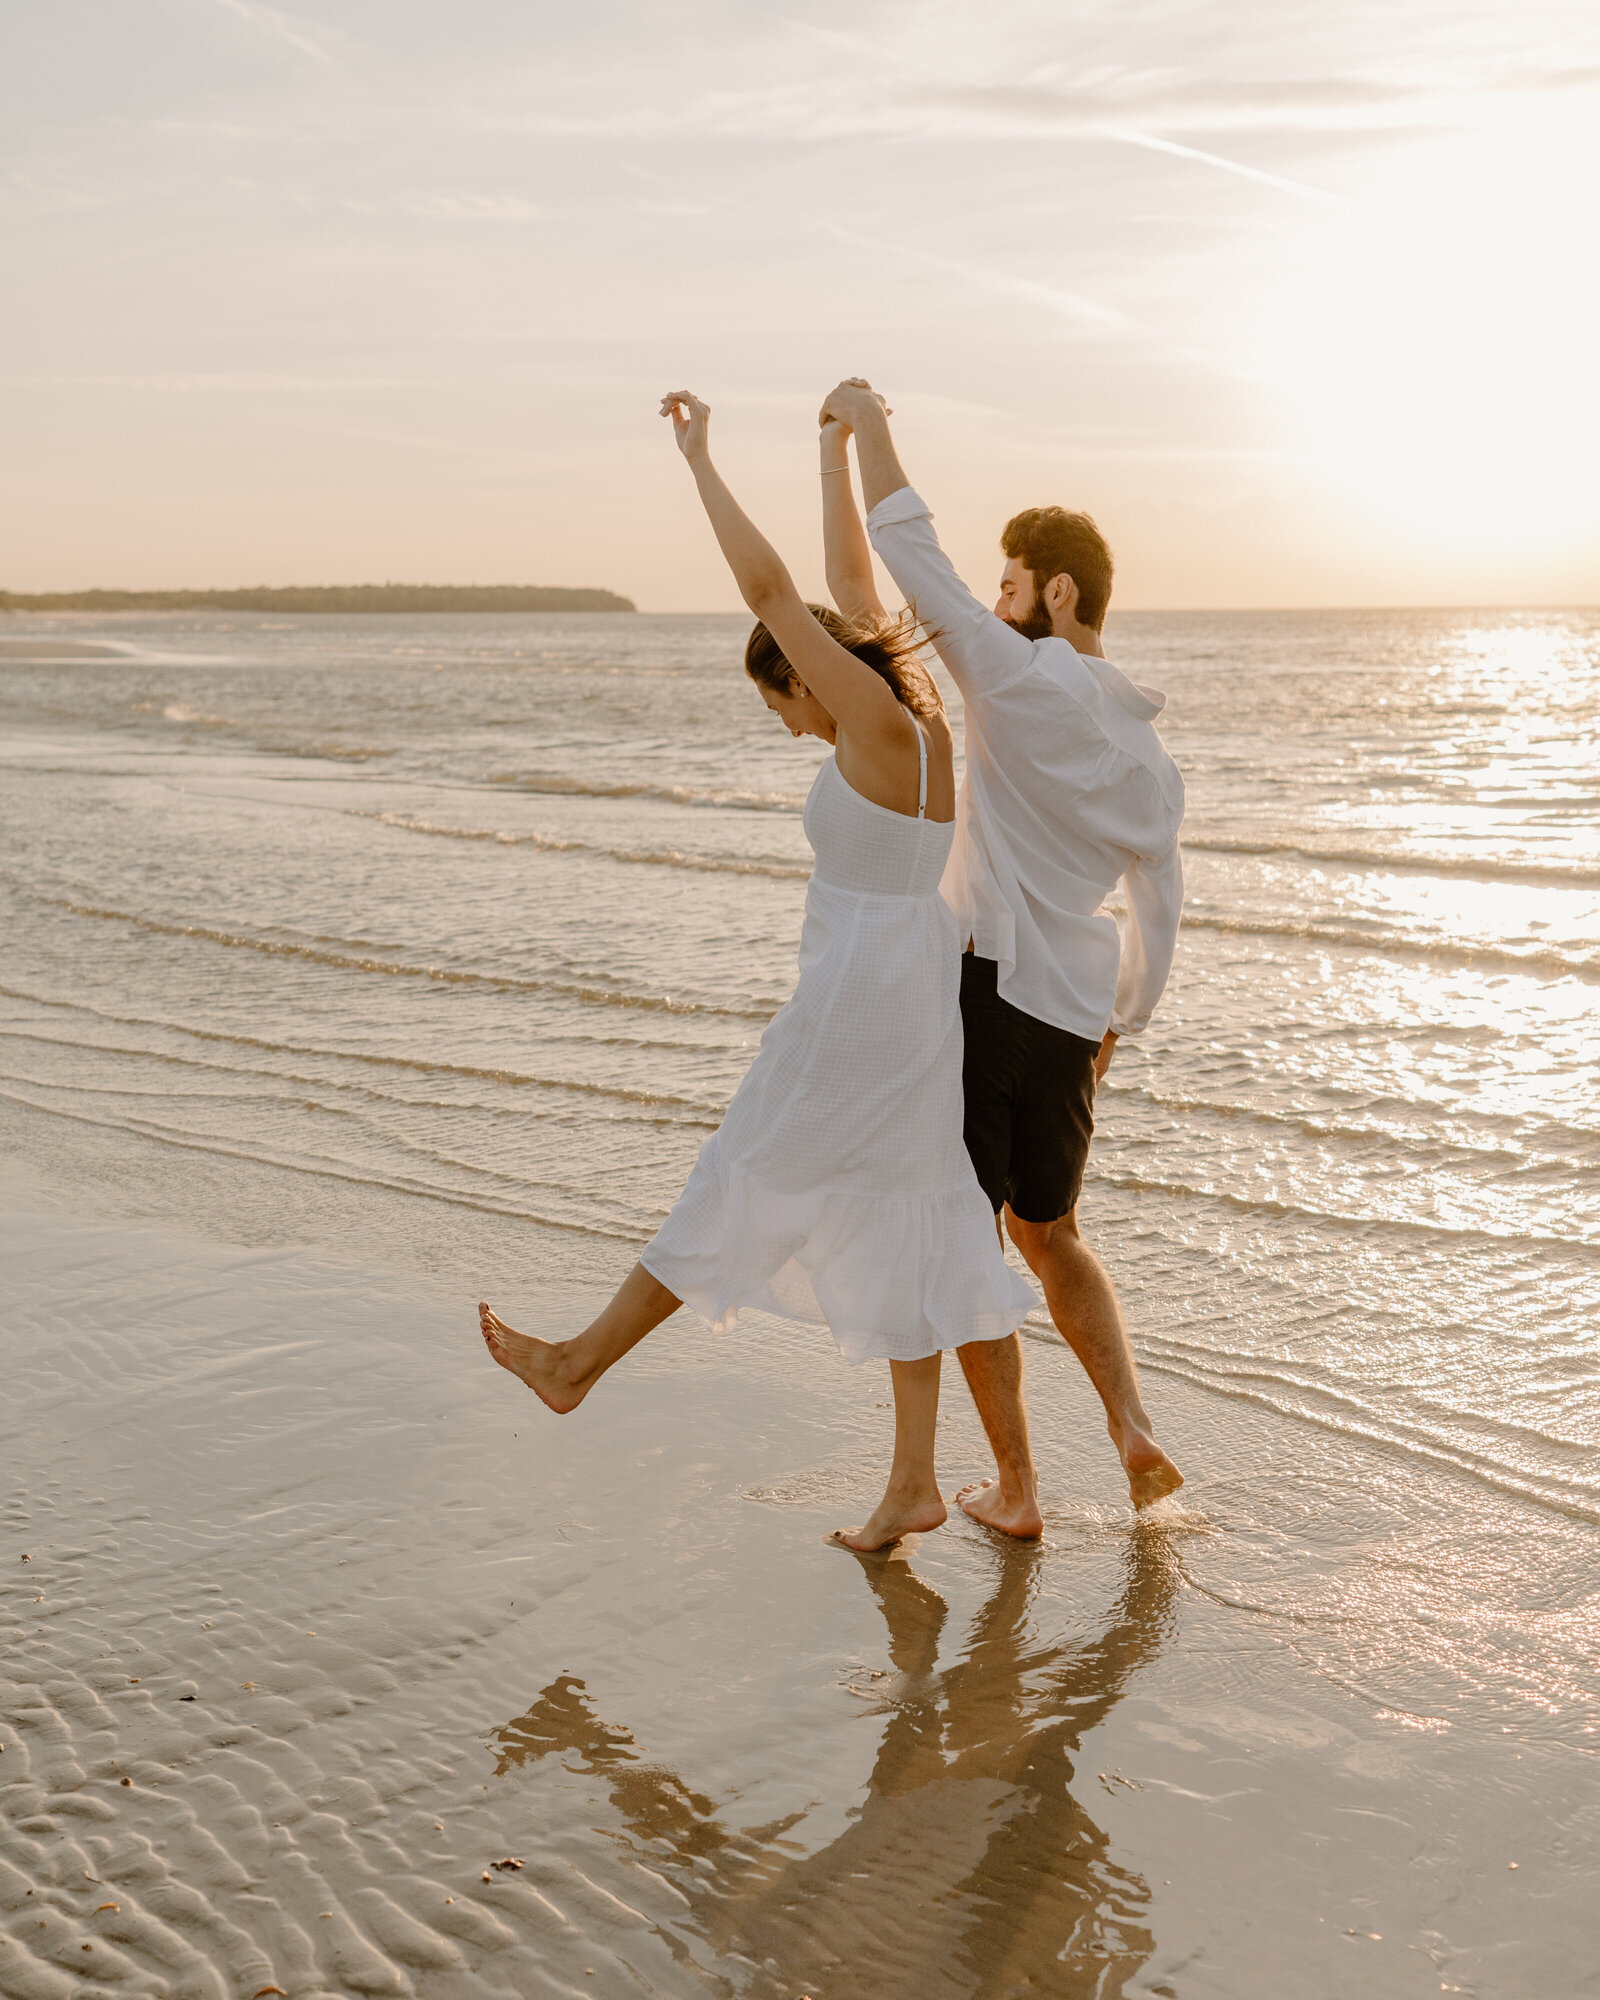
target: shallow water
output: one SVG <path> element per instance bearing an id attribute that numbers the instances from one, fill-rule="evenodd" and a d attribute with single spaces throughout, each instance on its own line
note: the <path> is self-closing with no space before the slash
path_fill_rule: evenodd
<path id="1" fill-rule="evenodd" d="M 886 1709 L 855 1695 L 874 1746 L 865 1763 L 773 1721 L 838 1693 L 838 1678 L 711 1676 L 698 1708 L 603 1659 L 607 1577 L 634 1606 L 651 1564 L 620 1555 L 562 1600 L 568 1649 L 544 1645 L 513 1693 L 461 1695 L 508 1785 L 573 1839 L 665 1844 L 680 1934 L 737 1986 L 735 1960 L 826 1969 L 810 1925 L 909 1836 L 870 1801 L 903 1793 L 950 1831 L 939 1892 L 1009 1911 L 1090 1807 L 1081 1782 L 1026 1784 L 1027 1744 L 1069 1764 L 1149 1701 L 1166 1786 L 1219 1798 L 1218 1759 L 1280 1755 L 1282 1788 L 1353 1784 L 1338 1812 L 1375 1813 L 1356 1780 L 1434 1785 L 1435 1819 L 1398 1866 L 1456 1870 L 1447 1904 L 1460 1915 L 1495 1836 L 1539 1795 L 1557 1823 L 1547 1918 L 1600 1854 L 1586 1793 L 1595 1743 L 1600 1503 L 1600 1107 L 1593 1087 L 1600 980 L 1600 616 L 1544 613 L 1128 616 L 1110 634 L 1118 664 L 1170 694 L 1164 732 L 1189 781 L 1187 920 L 1167 1001 L 1104 1088 L 1084 1217 L 1122 1287 L 1157 1417 L 1180 1430 L 1192 1484 L 1159 1552 L 1128 1534 L 1090 1409 L 1050 1348 L 1031 1349 L 1056 1549 L 1013 1606 L 1014 1566 L 985 1581 L 982 1539 L 936 1538 L 874 1613 L 912 1654 L 939 1625 L 938 1666 L 861 1666 L 908 1676 Z M 266 1245 L 318 1236 L 382 1260 L 504 1270 L 507 1309 L 577 1315 L 663 1214 L 790 982 L 807 859 L 798 812 L 818 756 L 777 729 L 736 670 L 744 623 L 731 618 L 214 619 L 11 618 L 0 651 L 0 1126 L 12 1161 L 129 1213 L 180 1217 Z M 1014 1976 L 1060 1992 L 1349 1991 L 1327 1972 L 1240 1985 L 1239 1920 L 1179 1967 L 1207 1896 L 1225 1913 L 1238 1875 L 1187 1848 L 1156 1878 L 1157 1832 L 1089 1773 L 1100 1801 L 1071 1896 L 1057 1870 Z M 847 1417 L 886 1392 L 805 1335 L 781 1351 L 824 1401 L 836 1448 L 790 1410 L 736 1476 L 746 1513 L 801 1521 L 789 1562 L 869 1483 L 883 1437 Z M 1458 1991 L 1591 1991 L 1578 1938 L 1547 1922 L 1537 1983 L 1410 1909 L 1405 1951 L 1360 1991 L 1450 1991 L 1420 1940 L 1436 1933 Z M 652 1597 L 672 1634 L 671 1688 L 743 1645 L 779 1553 L 748 1529 L 690 1617 Z M 1004 1993 L 993 1943 L 963 1931 L 948 1952 L 950 1993 Z M 912 1961 L 888 1945 L 852 1989 L 875 1996 L 914 1989 Z M 734 1346 L 725 1360 L 747 1415 L 773 1392 L 769 1367 Z M 641 1454 L 674 1379 L 657 1363 L 628 1422 Z M 1236 1838 L 1272 1868 L 1283 1863 L 1256 1807 Z M 582 1483 L 583 1450 L 563 1441 L 558 1481 Z M 1536 1925 L 1503 1919 L 1526 1969 Z M 1286 1892 L 1309 1925 L 1320 1876 Z M 1072 1676 L 1117 1689 L 1103 1712 Z"/>
<path id="2" fill-rule="evenodd" d="M 1 1089 L 53 1113 L 636 1243 L 654 1229 L 790 983 L 807 856 L 797 813 L 819 753 L 783 735 L 736 673 L 740 620 L 672 617 L 207 621 L 168 617 L 11 621 L 12 651 L 33 631 L 114 648 L 95 662 L 0 661 L 5 747 Z M 1121 1053 L 1104 1095 L 1087 1212 L 1101 1231 L 1139 1230 L 1152 1293 L 1139 1315 L 1149 1361 L 1223 1389 L 1376 1434 L 1600 1520 L 1593 1309 L 1600 1300 L 1600 1107 L 1593 1086 L 1600 957 L 1600 619 L 1582 614 L 1129 617 L 1112 634 L 1123 665 L 1170 692 L 1166 734 L 1189 780 L 1187 918 L 1172 987 L 1148 1037 Z"/>

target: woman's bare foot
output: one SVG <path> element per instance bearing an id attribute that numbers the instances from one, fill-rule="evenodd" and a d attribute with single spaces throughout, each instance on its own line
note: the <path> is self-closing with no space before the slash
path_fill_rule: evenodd
<path id="1" fill-rule="evenodd" d="M 941 1526 L 947 1518 L 946 1506 L 937 1491 L 919 1496 L 899 1496 L 891 1486 L 867 1523 L 857 1528 L 836 1530 L 827 1538 L 830 1543 L 862 1553 L 873 1552 L 889 1546 L 907 1534 L 929 1532 Z"/>
<path id="2" fill-rule="evenodd" d="M 572 1343 L 552 1343 L 517 1332 L 500 1321 L 486 1303 L 479 1302 L 480 1329 L 493 1359 L 524 1382 L 555 1414 L 566 1414 L 577 1408 L 593 1383 L 573 1370 L 568 1351 Z"/>
<path id="3" fill-rule="evenodd" d="M 1126 1428 L 1121 1429 L 1113 1422 L 1108 1422 L 1108 1428 L 1123 1464 L 1129 1483 L 1131 1500 L 1136 1510 L 1142 1510 L 1179 1489 L 1184 1483 L 1183 1475 L 1149 1435 Z"/>
<path id="4" fill-rule="evenodd" d="M 984 1526 L 1020 1539 L 1035 1539 L 1041 1536 L 1044 1524 L 1035 1493 L 1031 1491 L 1016 1495 L 1007 1495 L 1000 1480 L 985 1479 L 959 1491 L 956 1502 L 969 1517 Z"/>

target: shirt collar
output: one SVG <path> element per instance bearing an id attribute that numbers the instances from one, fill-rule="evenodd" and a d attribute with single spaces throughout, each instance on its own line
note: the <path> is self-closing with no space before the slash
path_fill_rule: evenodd
<path id="1" fill-rule="evenodd" d="M 1164 693 L 1137 684 L 1110 662 L 1097 656 L 1077 654 L 1077 658 L 1101 683 L 1109 695 L 1134 718 L 1141 721 L 1152 721 L 1164 711 L 1167 698 Z"/>

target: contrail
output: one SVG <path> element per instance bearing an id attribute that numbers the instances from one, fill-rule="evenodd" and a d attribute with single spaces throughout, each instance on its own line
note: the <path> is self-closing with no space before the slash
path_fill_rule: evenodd
<path id="1" fill-rule="evenodd" d="M 1099 136 L 1147 149 L 1204 163 L 1288 193 L 1326 205 L 1346 206 L 1346 198 L 1315 187 L 1172 141 L 1125 128 L 1100 127 Z"/>
<path id="2" fill-rule="evenodd" d="M 1108 328 L 1126 328 L 1131 324 L 1125 314 L 1096 300 L 1027 279 L 1017 278 L 900 242 L 885 244 L 830 222 L 812 225 L 820 233 L 891 260 L 911 261 L 997 293 L 1041 305 L 1074 322 Z"/>

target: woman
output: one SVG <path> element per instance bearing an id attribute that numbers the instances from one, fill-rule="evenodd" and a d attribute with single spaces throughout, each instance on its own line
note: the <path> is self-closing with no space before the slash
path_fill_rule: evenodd
<path id="1" fill-rule="evenodd" d="M 888 1359 L 897 1410 L 894 1458 L 884 1498 L 865 1526 L 836 1532 L 840 1545 L 867 1552 L 945 1521 L 933 1463 L 941 1350 L 1010 1333 L 1033 1303 L 1028 1286 L 1004 1264 L 993 1218 L 963 1146 L 958 937 L 937 889 L 952 840 L 955 792 L 950 728 L 909 628 L 889 623 L 875 597 L 860 519 L 834 472 L 847 469 L 843 431 L 824 438 L 830 579 L 860 624 L 804 602 L 780 559 L 734 501 L 708 455 L 708 407 L 685 391 L 662 399 L 723 553 L 757 624 L 746 649 L 746 669 L 785 727 L 835 746 L 807 797 L 804 823 L 817 857 L 807 896 L 796 992 L 763 1034 L 759 1053 L 671 1213 L 607 1308 L 576 1338 L 554 1344 L 514 1332 L 482 1304 L 479 1320 L 491 1354 L 560 1414 L 575 1409 L 602 1374 L 686 1300 L 716 1329 L 730 1328 L 745 1305 L 829 1325 L 848 1360 Z"/>

